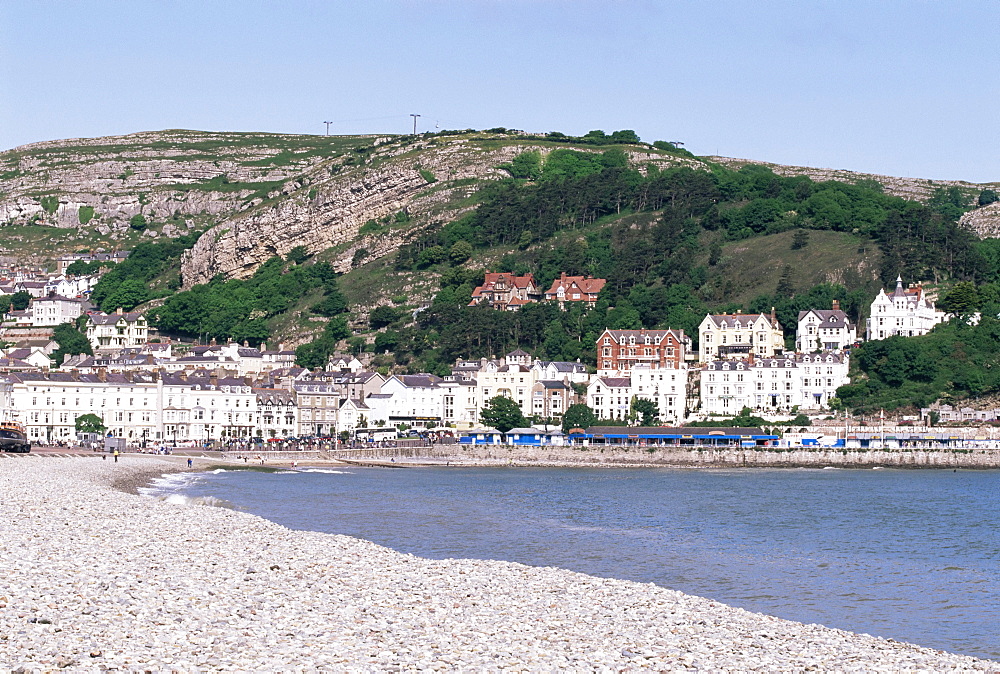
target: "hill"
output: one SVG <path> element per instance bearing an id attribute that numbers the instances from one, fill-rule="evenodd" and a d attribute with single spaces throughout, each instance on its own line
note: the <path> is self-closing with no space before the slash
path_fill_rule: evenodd
<path id="1" fill-rule="evenodd" d="M 999 258 L 954 225 L 960 217 L 986 230 L 998 213 L 994 204 L 973 208 L 991 186 L 899 178 L 695 156 L 666 142 L 644 143 L 627 131 L 572 138 L 556 133 L 537 136 L 503 129 L 389 137 L 338 137 L 169 130 L 117 137 L 37 143 L 0 154 L 0 244 L 8 256 L 37 259 L 79 249 L 122 248 L 169 239 L 178 245 L 138 248 L 151 265 L 133 264 L 110 275 L 97 294 L 103 305 L 135 306 L 153 299 L 177 334 L 277 339 L 298 345 L 329 331 L 331 297 L 345 296 L 354 333 L 363 333 L 355 348 L 372 348 L 377 334 L 393 333 L 409 367 L 423 367 L 453 356 L 464 347 L 454 331 L 463 324 L 479 350 L 502 347 L 538 327 L 558 332 L 553 315 L 536 316 L 546 324 L 498 326 L 494 337 L 471 336 L 493 319 L 466 324 L 458 316 L 484 269 L 534 273 L 544 287 L 562 271 L 604 277 L 610 281 L 594 316 L 562 328 L 578 346 L 552 334 L 547 342 L 551 357 L 576 357 L 592 332 L 606 325 L 692 327 L 705 310 L 778 305 L 784 323 L 798 308 L 793 296 L 850 299 L 856 313 L 881 278 L 990 280 Z M 393 320 L 372 323 L 368 314 L 376 307 L 391 307 Z M 342 275 L 335 281 L 323 270 L 307 273 L 297 267 L 319 263 Z M 306 279 L 298 300 L 282 276 Z M 209 297 L 217 312 L 187 311 Z M 190 296 L 185 293 L 226 279 L 231 282 Z M 240 297 L 241 309 L 229 311 L 226 297 Z M 184 324 L 189 316 L 199 316 L 200 326 Z"/>

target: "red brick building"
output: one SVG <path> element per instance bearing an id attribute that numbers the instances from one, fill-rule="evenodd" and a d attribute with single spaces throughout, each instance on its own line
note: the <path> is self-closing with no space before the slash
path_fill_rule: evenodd
<path id="1" fill-rule="evenodd" d="M 652 368 L 679 369 L 684 366 L 687 353 L 691 346 L 691 341 L 682 330 L 667 329 L 663 330 L 612 330 L 608 329 L 597 339 L 597 365 L 599 372 L 618 372 L 629 371 L 635 364 L 645 364 Z"/>

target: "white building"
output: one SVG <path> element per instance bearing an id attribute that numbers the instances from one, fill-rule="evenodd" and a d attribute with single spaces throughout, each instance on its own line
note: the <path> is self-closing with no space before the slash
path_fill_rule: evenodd
<path id="1" fill-rule="evenodd" d="M 276 438 L 284 438 L 297 435 L 299 424 L 298 408 L 295 392 L 291 390 L 278 388 L 254 388 L 257 399 L 257 408 L 259 415 L 259 423 L 254 434 L 265 439 Z"/>
<path id="2" fill-rule="evenodd" d="M 567 380 L 571 383 L 588 384 L 590 379 L 586 366 L 578 362 L 552 361 L 545 361 L 535 360 L 531 367 L 534 379 L 538 381 L 544 380 L 551 381 L 558 381 Z"/>
<path id="3" fill-rule="evenodd" d="M 32 326 L 54 326 L 73 321 L 83 313 L 85 300 L 74 297 L 67 297 L 55 294 L 50 294 L 43 297 L 32 299 L 28 308 Z"/>
<path id="4" fill-rule="evenodd" d="M 686 365 L 679 369 L 650 367 L 644 363 L 631 367 L 631 396 L 650 400 L 655 403 L 659 412 L 660 423 L 666 425 L 682 424 L 686 418 L 686 388 L 688 372 Z"/>
<path id="5" fill-rule="evenodd" d="M 358 399 L 342 399 L 338 413 L 336 430 L 338 434 L 342 432 L 352 433 L 358 428 L 370 427 L 377 420 L 373 419 L 372 411 L 365 402 Z"/>
<path id="6" fill-rule="evenodd" d="M 871 305 L 866 334 L 866 340 L 881 340 L 895 335 L 906 336 L 917 336 L 926 334 L 936 325 L 946 320 L 946 314 L 936 309 L 933 302 L 927 298 L 921 285 L 904 289 L 901 277 L 897 277 L 897 283 L 894 291 L 890 296 L 882 288 Z"/>
<path id="7" fill-rule="evenodd" d="M 829 310 L 812 309 L 799 312 L 795 348 L 796 352 L 803 353 L 824 350 L 836 351 L 851 347 L 857 340 L 857 332 L 856 327 L 849 319 L 846 313 L 839 308 L 839 301 L 833 300 L 833 309 Z"/>
<path id="8" fill-rule="evenodd" d="M 100 418 L 112 436 L 125 438 L 132 444 L 158 441 L 164 436 L 160 418 L 160 387 L 152 373 L 108 374 L 105 370 L 96 374 L 23 372 L 9 374 L 5 378 L 11 385 L 12 417 L 23 424 L 30 440 L 37 443 L 74 442 L 76 437 L 75 423 L 78 416 L 92 413 Z"/>
<path id="9" fill-rule="evenodd" d="M 396 375 L 389 377 L 381 387 L 381 394 L 373 395 L 363 401 L 371 410 L 374 418 L 392 426 L 403 424 L 413 427 L 429 427 L 442 425 L 445 389 L 440 385 L 443 380 L 439 377 L 427 373 L 417 375 Z"/>
<path id="10" fill-rule="evenodd" d="M 443 423 L 461 429 L 469 429 L 477 426 L 480 411 L 484 403 L 475 378 L 469 373 L 455 372 L 451 375 L 445 376 L 443 380 L 439 385 L 443 390 L 443 400 L 442 419 Z"/>
<path id="11" fill-rule="evenodd" d="M 533 369 L 526 365 L 503 362 L 487 361 L 482 367 L 477 375 L 477 382 L 482 407 L 492 398 L 500 395 L 508 397 L 517 403 L 523 415 L 527 417 L 533 415 L 531 391 L 535 382 Z"/>
<path id="12" fill-rule="evenodd" d="M 86 329 L 87 336 L 94 351 L 114 350 L 129 347 L 142 346 L 146 343 L 148 336 L 148 323 L 142 314 L 138 312 L 123 312 L 120 308 L 117 312 L 109 315 L 102 312 L 93 312 L 89 314 Z"/>
<path id="13" fill-rule="evenodd" d="M 627 418 L 630 410 L 632 391 L 631 379 L 627 377 L 596 377 L 588 387 L 587 400 L 588 405 L 599 419 L 617 419 L 622 420 Z"/>
<path id="14" fill-rule="evenodd" d="M 842 353 L 825 352 L 818 354 L 797 354 L 745 361 L 714 361 L 704 366 L 700 382 L 701 413 L 712 415 L 735 416 L 745 407 L 760 413 L 788 414 L 795 408 L 801 410 L 815 410 L 826 409 L 831 398 L 835 397 L 837 388 L 848 383 L 848 358 Z"/>
<path id="15" fill-rule="evenodd" d="M 163 436 L 165 442 L 188 440 L 203 442 L 225 441 L 232 439 L 248 439 L 256 436 L 258 425 L 257 397 L 249 381 L 240 378 L 199 371 L 189 374 L 164 374 L 159 378 Z"/>

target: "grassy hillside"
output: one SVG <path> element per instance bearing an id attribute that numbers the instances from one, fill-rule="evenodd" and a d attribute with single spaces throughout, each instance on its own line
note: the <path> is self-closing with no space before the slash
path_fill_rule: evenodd
<path id="1" fill-rule="evenodd" d="M 840 284 L 851 290 L 862 288 L 875 288 L 879 287 L 878 274 L 881 254 L 878 247 L 871 239 L 842 232 L 816 230 L 808 232 L 808 242 L 802 249 L 792 249 L 794 230 L 720 245 L 723 253 L 718 264 L 709 267 L 709 280 L 704 290 L 707 299 L 721 303 L 731 302 L 746 304 L 756 296 L 775 293 L 784 268 L 790 266 L 792 283 L 798 293 L 822 283 Z M 703 252 L 699 259 L 700 263 L 708 265 L 708 252 Z"/>

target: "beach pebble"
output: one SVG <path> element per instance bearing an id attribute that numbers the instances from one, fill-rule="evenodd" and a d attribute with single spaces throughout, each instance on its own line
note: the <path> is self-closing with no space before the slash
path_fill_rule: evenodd
<path id="1" fill-rule="evenodd" d="M 0 481 L 0 555 L 7 561 L 0 596 L 0 664 L 12 671 L 181 671 L 204 670 L 248 671 L 303 670 L 353 671 L 500 670 L 589 672 L 654 670 L 1000 671 L 997 663 L 859 634 L 778 619 L 648 584 L 592 577 L 560 569 L 481 560 L 426 560 L 349 537 L 291 530 L 251 515 L 213 506 L 173 503 L 114 490 L 116 481 L 141 481 L 176 467 L 164 458 L 129 456 L 118 464 L 86 457 L 4 461 Z"/>

